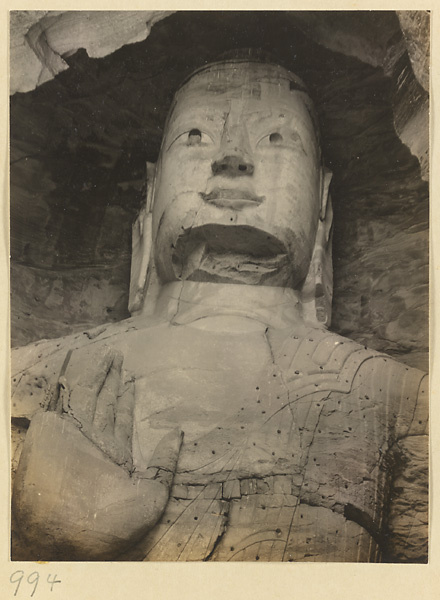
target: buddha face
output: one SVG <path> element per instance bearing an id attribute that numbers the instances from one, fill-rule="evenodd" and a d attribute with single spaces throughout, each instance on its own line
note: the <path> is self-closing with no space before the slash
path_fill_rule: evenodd
<path id="1" fill-rule="evenodd" d="M 309 100 L 295 76 L 280 67 L 255 63 L 223 63 L 209 68 L 195 75 L 178 93 L 166 127 L 154 188 L 153 232 L 157 273 L 163 282 L 182 279 L 299 287 L 304 280 L 310 264 L 321 207 L 321 183 L 320 152 L 314 123 L 308 108 Z"/>

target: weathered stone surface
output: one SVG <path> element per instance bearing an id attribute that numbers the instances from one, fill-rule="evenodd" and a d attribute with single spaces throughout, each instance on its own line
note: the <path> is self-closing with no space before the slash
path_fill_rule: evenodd
<path id="1" fill-rule="evenodd" d="M 426 562 L 426 460 L 410 440 L 426 437 L 428 414 L 426 375 L 387 356 L 327 330 L 332 289 L 330 252 L 332 217 L 328 168 L 322 164 L 313 105 L 300 79 L 282 67 L 251 61 L 249 54 L 200 69 L 177 93 L 167 122 L 150 204 L 148 197 L 135 228 L 135 281 L 145 283 L 143 307 L 130 319 L 62 339 L 45 341 L 14 351 L 12 411 L 17 427 L 31 422 L 21 453 L 14 484 L 14 516 L 22 536 L 41 559 L 200 560 Z M 340 176 L 339 185 L 354 188 L 366 174 Z M 13 558 L 23 558 L 23 549 L 15 548 Z M 391 327 L 379 333 L 393 338 Z M 407 312 L 415 308 L 409 296 Z M 405 545 L 403 531 L 411 541 Z"/>
<path id="2" fill-rule="evenodd" d="M 21 536 L 29 546 L 28 556 L 34 551 L 33 559 L 70 560 L 86 557 L 90 560 L 111 558 L 138 541 L 160 517 L 168 500 L 170 478 L 168 474 L 174 469 L 180 446 L 181 436 L 172 432 L 165 441 L 165 452 L 156 449 L 151 466 L 136 475 L 132 474 L 122 446 L 131 445 L 131 415 L 126 415 L 126 402 L 122 400 L 118 405 L 120 413 L 116 418 L 111 433 L 106 414 L 101 414 L 110 400 L 107 395 L 118 391 L 110 389 L 114 383 L 109 382 L 118 357 L 107 353 L 113 362 L 106 381 L 99 392 L 96 380 L 83 377 L 77 391 L 83 401 L 82 410 L 92 409 L 90 422 L 76 408 L 74 417 L 64 418 L 56 411 L 40 412 L 33 417 L 20 458 L 14 482 L 13 509 L 15 514 L 26 520 L 27 526 L 21 529 Z M 95 402 L 94 406 L 84 404 L 87 393 Z M 97 369 L 102 380 L 106 371 Z M 157 474 L 161 468 L 166 477 Z M 74 396 L 68 400 L 75 406 Z"/>
<path id="3" fill-rule="evenodd" d="M 236 36 L 242 45 L 263 47 L 281 56 L 298 70 L 313 91 L 322 124 L 325 158 L 333 171 L 332 194 L 335 214 L 334 259 L 335 275 L 333 329 L 372 346 L 426 367 L 427 337 L 427 277 L 419 275 L 427 270 L 427 185 L 420 180 L 419 167 L 394 134 L 395 127 L 427 165 L 426 111 L 427 103 L 413 75 L 395 13 L 337 14 L 293 13 L 247 14 L 178 13 L 156 23 L 147 41 L 122 48 L 102 60 L 92 60 L 83 51 L 63 58 L 71 67 L 28 95 L 16 94 L 12 99 L 11 177 L 12 337 L 14 346 L 45 337 L 52 337 L 127 316 L 131 225 L 141 202 L 146 160 L 156 161 L 170 94 L 182 77 L 201 62 L 199 57 L 214 58 L 232 45 Z M 61 40 L 56 28 L 63 26 L 64 44 L 70 44 L 67 26 L 79 27 L 91 44 L 90 30 L 102 32 L 94 45 L 109 49 L 106 32 L 115 27 L 109 20 L 104 28 L 93 27 L 82 12 L 85 21 L 75 26 L 72 13 L 50 15 L 52 34 Z M 398 302 L 383 302 L 385 295 L 372 285 L 379 271 L 393 273 L 393 294 Z M 21 34 L 42 15 L 16 13 Z M 121 44 L 131 18 L 130 14 L 119 31 Z M 409 318 L 394 316 L 399 303 Z M 376 66 L 385 60 L 387 77 Z M 382 294 L 380 309 L 372 297 Z M 99 13 L 94 18 L 110 18 L 108 13 Z M 288 48 L 294 38 L 294 54 Z M 353 31 L 360 41 L 354 45 Z M 358 324 L 362 313 L 361 334 Z"/>
<path id="4" fill-rule="evenodd" d="M 428 11 L 397 11 L 398 21 L 393 13 L 369 11 L 360 13 L 352 12 L 334 13 L 305 11 L 298 14 L 297 21 L 304 32 L 317 42 L 334 51 L 358 58 L 365 63 L 381 67 L 392 78 L 395 98 L 393 104 L 395 128 L 400 138 L 418 159 L 422 168 L 422 177 L 427 180 L 429 171 L 429 116 L 428 112 L 429 74 L 430 17 Z"/>
<path id="5" fill-rule="evenodd" d="M 125 350 L 125 368 L 135 376 L 137 398 L 135 442 L 135 461 L 147 461 L 157 440 L 178 422 L 183 425 L 185 436 L 170 501 L 161 520 L 145 540 L 125 556 L 126 560 L 191 560 L 233 560 L 378 561 L 387 549 L 386 560 L 424 561 L 426 557 L 424 474 L 426 463 L 400 459 L 406 441 L 391 449 L 387 437 L 425 434 L 427 413 L 414 415 L 414 403 L 420 381 L 420 373 L 333 335 L 310 330 L 298 336 L 279 330 L 233 333 L 202 331 L 189 326 L 152 328 L 135 319 L 114 326 L 91 341 L 85 335 L 59 341 L 58 349 L 53 340 L 38 345 L 49 386 L 54 386 L 68 347 L 75 347 L 66 375 L 74 388 L 89 364 L 95 364 L 104 344 Z M 14 397 L 17 413 L 31 418 L 38 405 L 30 406 L 27 388 L 35 373 L 43 368 L 37 364 L 15 376 Z M 398 497 L 389 529 L 382 529 L 384 496 L 387 492 L 390 465 L 399 460 L 394 489 Z M 417 535 L 409 546 L 404 543 L 403 530 L 408 534 L 408 523 L 421 519 Z M 384 389 L 394 390 L 385 403 L 376 404 Z M 406 495 L 406 478 L 415 490 Z M 20 366 L 35 361 L 30 354 Z M 386 534 L 386 547 L 380 540 Z M 372 545 L 371 536 L 380 544 Z M 397 555 L 393 544 L 396 535 Z"/>
<path id="6" fill-rule="evenodd" d="M 429 517 L 429 508 L 427 488 L 428 476 L 428 442 L 427 435 L 411 436 L 398 444 L 396 455 L 398 462 L 391 501 L 391 508 L 388 527 L 392 538 L 392 555 L 397 562 L 424 562 L 428 554 L 428 549 L 425 536 Z M 417 509 L 417 518 L 413 516 L 412 510 L 415 505 Z M 408 541 L 408 531 L 411 531 L 411 539 Z M 425 552 L 420 552 L 421 547 Z"/>
<path id="7" fill-rule="evenodd" d="M 89 11 L 52 12 L 44 11 L 15 11 L 11 17 L 11 92 L 31 90 L 69 67 L 66 58 L 80 48 L 84 48 L 90 57 L 96 58 L 105 56 L 125 44 L 130 44 L 146 38 L 154 24 L 169 15 L 170 11 L 121 12 Z M 429 91 L 429 13 L 425 11 L 397 11 L 398 20 L 394 12 L 356 11 L 340 12 L 318 11 L 289 12 L 295 26 L 320 45 L 348 56 L 353 56 L 368 64 L 382 67 L 390 75 L 396 62 L 409 56 L 412 65 L 410 79 L 414 74 L 424 90 Z M 421 162 L 423 177 L 428 178 L 428 122 L 426 97 L 421 104 L 415 97 L 404 102 L 406 107 L 411 107 L 407 132 L 396 120 L 396 128 L 399 136 Z M 405 80 L 409 76 L 398 71 L 395 78 L 397 88 L 410 86 Z M 419 135 L 423 129 L 426 135 Z"/>
<path id="8" fill-rule="evenodd" d="M 429 92 L 430 56 L 430 15 L 429 11 L 397 11 L 400 24 L 405 40 L 408 52 L 415 75 L 420 84 L 425 90 Z"/>
<path id="9" fill-rule="evenodd" d="M 13 340 L 14 346 L 21 346 L 29 343 L 29 332 L 31 328 L 47 337 L 57 337 L 96 326 L 97 324 L 120 320 L 128 316 L 127 305 L 127 268 L 125 263 L 118 267 L 102 269 L 96 268 L 93 277 L 91 269 L 85 270 L 51 270 L 36 268 L 31 270 L 21 265 L 11 265 L 11 276 L 15 283 L 15 292 L 14 301 L 11 307 L 12 319 L 16 322 Z M 68 318 L 69 313 L 77 315 L 77 322 L 73 325 Z"/>
<path id="10" fill-rule="evenodd" d="M 11 76 L 10 89 L 11 93 L 29 91 L 49 80 L 70 67 L 65 59 L 80 49 L 85 49 L 89 57 L 100 58 L 109 54 L 123 46 L 144 40 L 149 34 L 152 26 L 173 11 L 126 11 L 122 12 L 96 11 L 11 11 Z"/>

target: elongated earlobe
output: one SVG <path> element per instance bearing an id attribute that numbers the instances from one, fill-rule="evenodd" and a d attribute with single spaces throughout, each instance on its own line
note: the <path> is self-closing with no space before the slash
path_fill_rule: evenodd
<path id="1" fill-rule="evenodd" d="M 132 228 L 132 253 L 128 310 L 133 315 L 141 311 L 144 303 L 147 286 L 149 266 L 151 262 L 152 240 L 152 210 L 154 189 L 155 163 L 147 163 L 146 200 Z"/>
<path id="2" fill-rule="evenodd" d="M 332 178 L 332 173 L 327 167 L 323 166 L 321 170 L 321 199 L 320 220 L 324 221 L 326 215 L 327 207 L 330 198 L 329 193 L 329 188 Z"/>
<path id="3" fill-rule="evenodd" d="M 321 177 L 321 207 L 314 248 L 309 270 L 301 292 L 303 316 L 306 323 L 315 327 L 329 327 L 331 320 L 331 315 L 333 288 L 332 247 L 332 234 L 333 212 L 329 189 L 332 173 L 323 166 Z"/>

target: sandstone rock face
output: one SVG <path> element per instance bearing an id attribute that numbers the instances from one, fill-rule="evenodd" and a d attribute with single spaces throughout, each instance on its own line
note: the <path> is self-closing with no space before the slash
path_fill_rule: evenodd
<path id="1" fill-rule="evenodd" d="M 89 57 L 98 58 L 106 56 L 124 45 L 142 41 L 148 36 L 153 25 L 171 13 L 170 11 L 128 11 L 113 13 L 102 11 L 11 11 L 11 73 L 10 90 L 12 94 L 16 92 L 27 92 L 52 79 L 59 73 L 70 67 L 64 59 L 81 48 L 85 49 Z"/>
<path id="2" fill-rule="evenodd" d="M 415 75 L 421 86 L 427 91 L 429 91 L 429 67 L 430 45 L 430 15 L 428 11 L 397 11 L 400 24 L 405 39 L 408 52 Z"/>

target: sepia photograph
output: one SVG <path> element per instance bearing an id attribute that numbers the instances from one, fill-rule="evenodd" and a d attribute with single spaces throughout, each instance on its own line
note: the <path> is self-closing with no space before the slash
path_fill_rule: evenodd
<path id="1" fill-rule="evenodd" d="M 429 172 L 430 12 L 426 10 L 318 10 L 162 11 L 14 10 L 9 14 L 10 258 L 11 561 L 383 563 L 428 564 L 429 452 Z"/>

